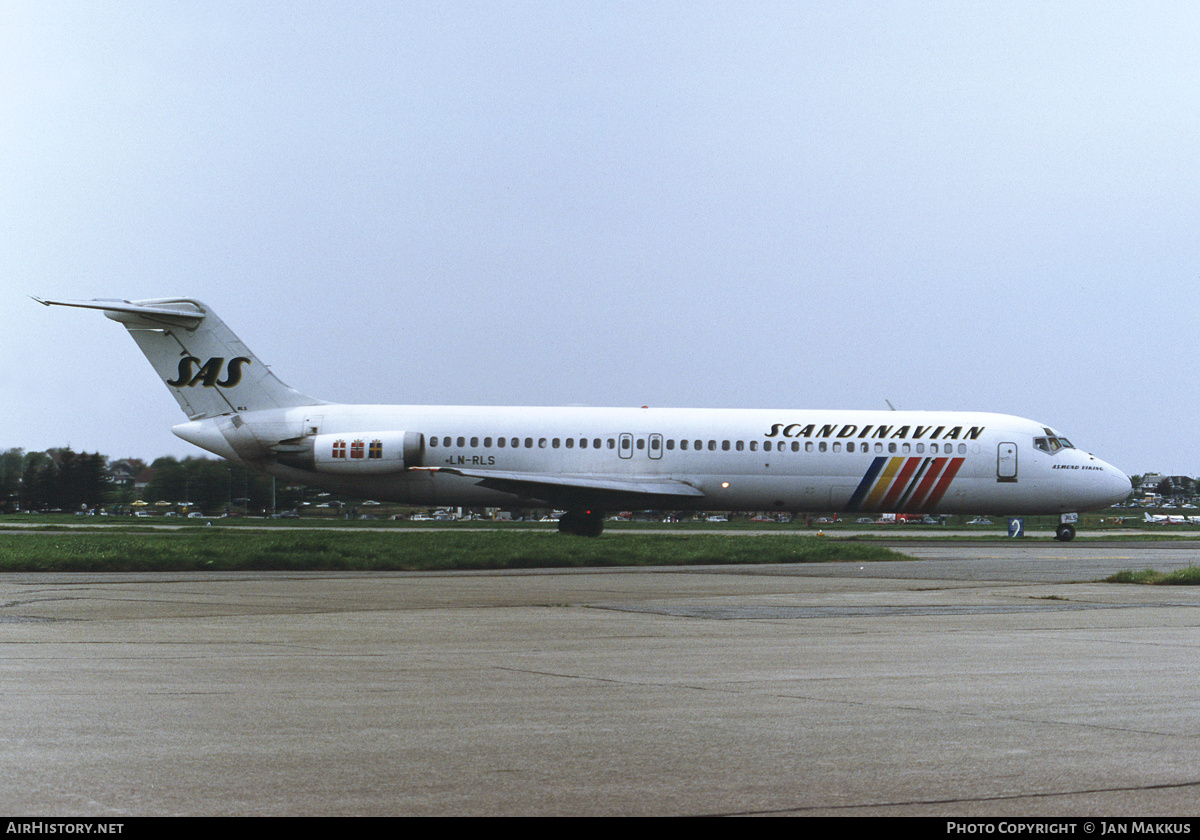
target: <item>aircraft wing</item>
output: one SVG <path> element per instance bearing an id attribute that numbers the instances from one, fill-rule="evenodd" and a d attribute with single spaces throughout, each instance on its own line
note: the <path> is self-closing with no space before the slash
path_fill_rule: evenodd
<path id="1" fill-rule="evenodd" d="M 434 467 L 424 469 L 477 479 L 480 486 L 552 503 L 556 506 L 574 504 L 626 506 L 653 501 L 668 505 L 671 500 L 694 500 L 704 497 L 704 492 L 682 481 L 666 478 L 604 478 L 593 476 L 551 475 L 547 474 L 468 469 L 455 467 Z"/>

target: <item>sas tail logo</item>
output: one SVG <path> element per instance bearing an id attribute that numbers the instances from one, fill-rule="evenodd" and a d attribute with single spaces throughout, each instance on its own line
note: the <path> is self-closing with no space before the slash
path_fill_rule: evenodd
<path id="1" fill-rule="evenodd" d="M 206 387 L 215 387 L 230 388 L 239 384 L 242 378 L 242 367 L 252 361 L 247 357 L 238 357 L 231 359 L 226 367 L 224 357 L 213 357 L 202 364 L 197 357 L 187 356 L 180 360 L 176 379 L 167 381 L 168 385 L 175 387 L 190 387 L 200 384 Z M 226 371 L 225 379 L 220 379 L 223 367 Z M 198 366 L 198 370 L 192 371 Z"/>
<path id="2" fill-rule="evenodd" d="M 876 457 L 850 499 L 848 510 L 861 510 L 909 512 L 923 513 L 933 510 L 941 500 L 966 458 L 926 457 Z"/>

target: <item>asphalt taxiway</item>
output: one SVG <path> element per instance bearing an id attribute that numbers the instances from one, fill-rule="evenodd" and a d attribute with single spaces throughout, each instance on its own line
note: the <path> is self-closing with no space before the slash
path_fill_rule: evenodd
<path id="1" fill-rule="evenodd" d="M 1197 562 L 1200 543 L 912 543 L 899 547 L 914 560 L 882 563 L 467 573 L 16 574 L 0 576 L 0 638 L 5 762 L 0 801 L 5 812 L 33 815 L 722 815 L 1175 816 L 1195 814 L 1200 787 L 1200 593 L 1195 588 L 1120 586 L 1095 582 L 1115 570 L 1151 567 L 1164 571 Z"/>

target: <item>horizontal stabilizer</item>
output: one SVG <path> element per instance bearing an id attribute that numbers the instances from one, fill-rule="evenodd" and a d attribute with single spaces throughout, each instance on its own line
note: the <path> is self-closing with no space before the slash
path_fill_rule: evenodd
<path id="1" fill-rule="evenodd" d="M 191 329 L 196 327 L 205 317 L 207 313 L 190 302 L 181 302 L 165 305 L 145 305 L 117 299 L 96 299 L 88 301 L 75 301 L 53 300 L 32 297 L 36 301 L 46 306 L 55 305 L 102 310 L 111 318 L 125 324 L 135 324 L 140 320 L 147 326 L 181 326 Z"/>

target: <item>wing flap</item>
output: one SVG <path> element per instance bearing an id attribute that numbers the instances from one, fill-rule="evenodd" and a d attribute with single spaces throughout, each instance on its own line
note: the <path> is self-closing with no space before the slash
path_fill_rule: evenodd
<path id="1" fill-rule="evenodd" d="M 553 475 L 534 473 L 468 469 L 453 467 L 433 467 L 426 469 L 479 480 L 481 486 L 527 497 L 559 503 L 584 502 L 594 504 L 606 502 L 641 501 L 697 500 L 704 497 L 704 492 L 682 481 L 663 477 L 604 478 L 587 475 Z"/>

